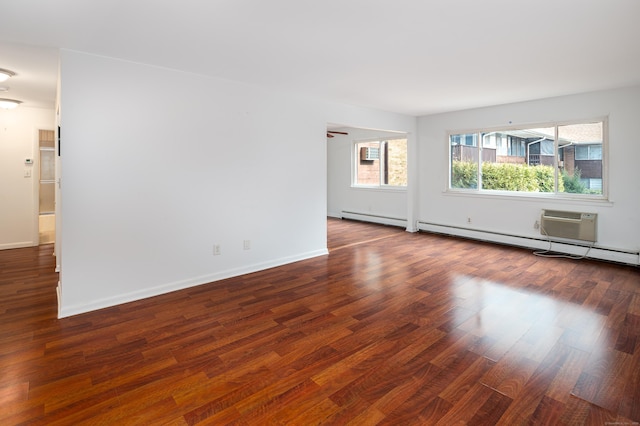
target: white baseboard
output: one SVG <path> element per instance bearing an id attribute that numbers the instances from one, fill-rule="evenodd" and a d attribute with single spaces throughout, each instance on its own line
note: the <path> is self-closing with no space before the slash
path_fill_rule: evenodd
<path id="1" fill-rule="evenodd" d="M 341 218 L 345 219 L 349 219 L 382 224 L 395 226 L 402 227 L 407 227 L 407 221 L 406 219 L 383 216 L 369 213 L 361 213 L 349 211 L 341 211 Z"/>
<path id="2" fill-rule="evenodd" d="M 126 303 L 196 286 L 234 277 L 264 270 L 328 254 L 328 249 L 323 249 L 255 264 L 211 274 L 165 284 L 155 287 L 116 296 L 70 306 L 63 306 L 59 302 L 58 318 L 62 318 L 80 314 Z M 58 299 L 61 300 L 59 293 Z"/>
<path id="3" fill-rule="evenodd" d="M 60 281 L 58 281 L 58 284 L 56 288 L 57 301 L 58 305 L 58 313 L 60 313 L 62 308 L 61 305 L 62 305 L 61 300 L 61 294 Z M 58 317 L 60 318 L 59 314 Z"/>
<path id="4" fill-rule="evenodd" d="M 39 244 L 36 244 L 32 241 L 26 241 L 22 242 L 18 242 L 12 243 L 0 244 L 0 250 L 31 247 L 37 246 Z"/>
<path id="5" fill-rule="evenodd" d="M 545 250 L 549 249 L 554 252 L 563 253 L 574 256 L 585 256 L 590 258 L 634 265 L 640 265 L 640 253 L 618 249 L 594 246 L 590 248 L 588 244 L 578 242 L 574 243 L 558 241 L 553 241 L 550 243 L 547 239 L 512 235 L 490 231 L 473 229 L 437 224 L 422 222 L 418 222 L 418 230 L 473 239 L 540 250 Z"/>

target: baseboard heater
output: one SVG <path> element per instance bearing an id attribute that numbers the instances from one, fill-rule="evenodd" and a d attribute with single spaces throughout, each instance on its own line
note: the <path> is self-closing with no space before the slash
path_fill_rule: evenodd
<path id="1" fill-rule="evenodd" d="M 407 227 L 407 220 L 405 219 L 398 218 L 386 216 L 376 215 L 368 213 L 362 213 L 350 211 L 341 211 L 341 218 L 375 223 L 395 226 L 402 227 Z"/>
<path id="2" fill-rule="evenodd" d="M 418 230 L 428 232 L 478 240 L 539 250 L 550 249 L 555 252 L 564 253 L 575 256 L 582 256 L 586 254 L 590 258 L 627 264 L 634 265 L 640 265 L 640 252 L 627 251 L 613 248 L 599 247 L 586 242 L 552 241 L 543 236 L 537 237 L 530 237 L 492 231 L 476 229 L 418 221 L 417 226 Z"/>

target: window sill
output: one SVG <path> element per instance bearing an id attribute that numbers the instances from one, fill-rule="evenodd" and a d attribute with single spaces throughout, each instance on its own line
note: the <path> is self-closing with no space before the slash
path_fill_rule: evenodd
<path id="1" fill-rule="evenodd" d="M 385 186 L 365 185 L 351 185 L 351 189 L 360 190 L 370 191 L 391 192 L 406 192 L 408 187 L 390 186 Z"/>
<path id="2" fill-rule="evenodd" d="M 454 190 L 449 189 L 442 192 L 444 196 L 464 197 L 468 197 L 490 199 L 496 199 L 505 200 L 507 199 L 521 201 L 539 201 L 543 200 L 547 202 L 563 204 L 610 206 L 614 206 L 614 202 L 603 197 L 592 197 L 594 198 L 576 196 L 542 193 L 528 193 L 514 192 L 492 191 L 476 191 Z"/>

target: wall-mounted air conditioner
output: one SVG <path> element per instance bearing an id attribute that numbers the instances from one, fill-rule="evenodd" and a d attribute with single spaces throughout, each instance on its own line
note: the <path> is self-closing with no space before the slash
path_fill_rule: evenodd
<path id="1" fill-rule="evenodd" d="M 568 211 L 548 210 L 543 210 L 541 217 L 541 225 L 540 230 L 542 235 L 561 238 L 587 241 L 592 242 L 596 242 L 597 217 L 597 213 L 572 212 Z"/>
<path id="2" fill-rule="evenodd" d="M 360 159 L 362 160 L 369 161 L 378 160 L 379 158 L 379 147 L 363 147 L 361 148 Z"/>

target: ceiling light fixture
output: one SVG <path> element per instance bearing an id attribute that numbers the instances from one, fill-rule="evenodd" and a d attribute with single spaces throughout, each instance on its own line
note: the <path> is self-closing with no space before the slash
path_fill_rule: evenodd
<path id="1" fill-rule="evenodd" d="M 22 103 L 22 102 L 17 100 L 0 98 L 0 108 L 5 109 L 13 109 L 17 107 L 18 105 Z"/>
<path id="2" fill-rule="evenodd" d="M 14 72 L 9 70 L 3 69 L 0 68 L 0 82 L 1 82 L 5 81 L 11 77 L 15 76 L 17 74 Z"/>

